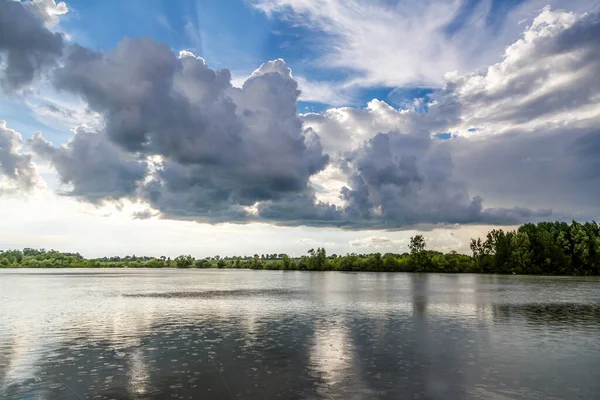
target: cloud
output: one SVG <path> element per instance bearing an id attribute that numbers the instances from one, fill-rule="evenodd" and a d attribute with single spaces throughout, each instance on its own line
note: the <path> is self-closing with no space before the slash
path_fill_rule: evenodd
<path id="1" fill-rule="evenodd" d="M 56 3 L 56 0 L 31 0 L 22 2 L 23 6 L 43 21 L 47 27 L 53 27 L 59 23 L 59 16 L 66 14 L 69 11 L 67 5 L 63 2 Z"/>
<path id="2" fill-rule="evenodd" d="M 524 206 L 546 207 L 560 210 L 582 218 L 596 219 L 600 214 L 598 207 L 600 180 L 599 170 L 600 150 L 600 132 L 597 127 L 549 127 L 540 131 L 526 132 L 517 130 L 483 140 L 453 139 L 446 144 L 447 150 L 453 153 L 457 172 L 467 180 L 471 188 L 486 197 L 494 200 L 495 204 L 520 204 Z"/>
<path id="3" fill-rule="evenodd" d="M 97 203 L 107 200 L 116 200 L 134 195 L 137 187 L 147 174 L 148 166 L 144 160 L 140 160 L 122 151 L 103 137 L 101 133 L 86 131 L 82 128 L 78 128 L 74 137 L 69 143 L 58 148 L 53 147 L 51 143 L 44 140 L 38 132 L 28 143 L 36 154 L 49 161 L 59 174 L 61 182 L 72 187 L 66 194 L 79 197 L 93 203 Z"/>
<path id="4" fill-rule="evenodd" d="M 39 178 L 34 164 L 32 163 L 30 155 L 20 153 L 23 142 L 20 134 L 14 130 L 8 128 L 5 120 L 0 120 L 0 196 L 4 193 L 22 192 L 26 192 L 30 191 L 39 184 Z"/>
<path id="5" fill-rule="evenodd" d="M 336 161 L 345 176 L 346 184 L 340 191 L 341 204 L 318 201 L 315 193 L 305 193 L 301 195 L 289 196 L 273 201 L 261 202 L 258 206 L 258 216 L 276 224 L 293 225 L 336 226 L 351 229 L 388 229 L 392 230 L 407 229 L 419 224 L 499 224 L 504 225 L 552 218 L 552 211 L 548 209 L 533 210 L 521 207 L 504 207 L 484 208 L 481 196 L 470 196 L 466 182 L 453 174 L 453 163 L 451 154 L 443 151 L 427 134 L 402 134 L 392 132 L 385 134 L 378 134 L 353 151 L 349 151 Z"/>
<path id="6" fill-rule="evenodd" d="M 349 221 L 344 220 L 342 210 L 335 205 L 318 201 L 314 193 L 309 192 L 296 195 L 289 195 L 277 200 L 266 201 L 258 204 L 258 216 L 262 219 L 278 225 L 295 226 L 305 225 L 314 226 L 344 226 L 349 225 Z"/>
<path id="7" fill-rule="evenodd" d="M 66 13 L 67 9 L 64 3 L 55 4 L 53 0 L 41 0 L 21 2 L 10 0 L 0 0 L 0 82 L 5 90 L 11 92 L 21 88 L 28 84 L 38 75 L 47 68 L 55 65 L 62 53 L 64 44 L 62 34 L 50 31 L 47 26 L 54 24 L 58 15 Z"/>
<path id="8" fill-rule="evenodd" d="M 337 106 L 349 103 L 353 99 L 349 92 L 342 87 L 327 81 L 312 80 L 300 75 L 292 74 L 292 78 L 297 82 L 298 88 L 300 91 L 299 101 L 320 103 L 332 106 Z M 235 87 L 241 88 L 243 84 L 248 78 L 248 74 L 239 73 L 232 76 L 231 84 Z"/>
<path id="9" fill-rule="evenodd" d="M 545 129 L 549 126 L 597 118 L 600 113 L 600 82 L 596 78 L 600 72 L 600 43 L 597 39 L 600 35 L 600 14 L 596 12 L 579 15 L 571 12 L 554 11 L 546 7 L 525 30 L 521 38 L 507 48 L 502 61 L 488 67 L 481 72 L 467 75 L 447 74 L 445 88 L 437 95 L 436 100 L 441 104 L 453 102 L 459 105 L 453 112 L 460 113 L 460 122 L 449 128 L 457 134 L 466 135 L 496 134 L 517 129 L 530 131 Z"/>
<path id="10" fill-rule="evenodd" d="M 591 6 L 588 0 L 528 0 L 508 3 L 499 0 L 483 1 L 450 1 L 434 0 L 403 1 L 332 0 L 253 0 L 253 4 L 271 18 L 275 18 L 296 26 L 306 27 L 319 35 L 320 57 L 312 63 L 324 70 L 333 69 L 351 71 L 347 85 L 364 87 L 375 86 L 401 87 L 408 86 L 426 86 L 439 87 L 444 84 L 444 75 L 451 70 L 463 74 L 496 61 L 507 43 L 514 41 L 520 33 L 520 21 L 528 21 L 545 5 L 580 10 Z"/>
<path id="11" fill-rule="evenodd" d="M 547 210 L 534 211 L 520 208 L 502 209 L 484 209 L 482 205 L 483 200 L 480 196 L 470 197 L 465 180 L 454 176 L 452 156 L 448 153 L 441 151 L 427 135 L 406 135 L 393 133 L 378 134 L 355 151 L 347 154 L 345 158 L 345 168 L 349 177 L 349 186 L 342 189 L 342 195 L 346 203 L 343 208 L 346 219 L 355 221 L 359 224 L 395 229 L 422 223 L 484 223 L 513 224 L 527 219 L 546 218 L 551 217 L 551 211 Z"/>
<path id="12" fill-rule="evenodd" d="M 315 246 L 324 247 L 326 246 L 330 248 L 331 247 L 337 247 L 338 245 L 337 243 L 333 242 L 314 239 L 314 238 L 301 237 L 296 239 L 296 243 L 304 245 Z"/>
<path id="13" fill-rule="evenodd" d="M 213 222 L 244 219 L 244 208 L 260 201 L 276 200 L 287 195 L 300 194 L 308 190 L 308 178 L 326 166 L 328 160 L 316 135 L 303 131 L 302 122 L 296 112 L 296 103 L 300 93 L 290 71 L 281 59 L 265 63 L 246 80 L 241 88 L 233 88 L 229 70 L 211 70 L 202 59 L 186 51 L 176 55 L 166 46 L 147 38 L 125 40 L 109 53 L 97 53 L 76 45 L 69 48 L 62 66 L 56 70 L 54 81 L 57 88 L 81 95 L 87 101 L 89 108 L 103 116 L 105 127 L 101 136 L 128 153 L 161 157 L 160 165 L 137 193 L 163 214 L 175 217 L 190 217 Z M 117 198 L 123 193 L 118 185 L 116 193 Z M 74 147 L 73 158 L 78 159 L 77 151 Z M 92 190 L 93 197 L 103 193 Z M 106 198 L 114 198 L 113 194 L 106 192 Z M 85 197 L 87 193 L 74 191 Z"/>
<path id="14" fill-rule="evenodd" d="M 331 155 L 355 150 L 363 145 L 365 141 L 370 139 L 378 133 L 386 133 L 392 131 L 404 134 L 421 134 L 428 135 L 460 122 L 458 104 L 449 97 L 446 101 L 431 105 L 427 114 L 421 114 L 411 110 L 398 110 L 383 101 L 375 99 L 369 102 L 365 108 L 355 108 L 351 107 L 333 108 L 320 113 L 311 113 L 303 114 L 302 117 L 305 127 L 309 127 L 319 134 L 324 150 Z"/>
<path id="15" fill-rule="evenodd" d="M 157 215 L 156 214 L 150 210 L 144 210 L 142 211 L 137 211 L 132 214 L 133 218 L 142 220 L 149 219 Z"/>
<path id="16" fill-rule="evenodd" d="M 338 106 L 347 103 L 351 100 L 350 96 L 344 94 L 344 90 L 329 82 L 309 80 L 302 76 L 295 77 L 301 92 L 299 100 L 307 102 L 315 102 L 325 104 L 332 106 Z"/>
<path id="17" fill-rule="evenodd" d="M 93 112 L 87 107 L 87 103 L 82 100 L 79 96 L 57 91 L 52 87 L 45 83 L 33 90 L 29 90 L 26 96 L 22 96 L 19 100 L 31 110 L 36 119 L 45 125 L 51 127 L 57 131 L 68 131 L 84 125 L 91 129 L 100 129 L 103 125 L 100 117 L 97 113 Z"/>
<path id="18" fill-rule="evenodd" d="M 377 249 L 393 247 L 398 247 L 405 242 L 402 240 L 393 240 L 387 237 L 383 236 L 370 236 L 349 241 L 349 245 L 352 247 L 370 249 Z"/>

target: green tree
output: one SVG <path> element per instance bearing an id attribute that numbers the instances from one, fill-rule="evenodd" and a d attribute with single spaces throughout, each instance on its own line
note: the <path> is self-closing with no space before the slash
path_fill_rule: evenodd
<path id="1" fill-rule="evenodd" d="M 532 273 L 532 267 L 531 263 L 532 259 L 532 252 L 530 248 L 530 243 L 528 234 L 524 232 L 518 232 L 512 237 L 511 246 L 512 250 L 510 258 L 510 263 L 512 266 L 512 272 L 517 273 Z"/>
<path id="2" fill-rule="evenodd" d="M 174 261 L 177 268 L 191 268 L 194 262 L 194 258 L 192 256 L 188 255 L 186 256 L 183 255 L 176 257 Z"/>
<path id="3" fill-rule="evenodd" d="M 284 270 L 288 270 L 292 269 L 293 265 L 291 264 L 293 263 L 289 256 L 285 254 L 281 254 L 282 262 L 282 269 Z"/>
<path id="4" fill-rule="evenodd" d="M 416 235 L 410 238 L 409 248 L 411 253 L 411 258 L 415 267 L 414 269 L 417 271 L 422 271 L 425 266 L 425 261 L 426 255 L 425 253 L 426 243 L 423 235 Z"/>

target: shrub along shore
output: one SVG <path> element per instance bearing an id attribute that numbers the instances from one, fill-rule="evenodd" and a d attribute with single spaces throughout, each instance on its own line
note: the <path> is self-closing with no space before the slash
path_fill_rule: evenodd
<path id="1" fill-rule="evenodd" d="M 295 258 L 282 254 L 274 254 L 233 257 L 212 257 L 197 259 L 189 255 L 183 255 L 172 259 L 168 257 L 142 257 L 134 256 L 87 259 L 76 253 L 64 253 L 53 250 L 31 249 L 0 251 L 0 267 L 17 268 L 209 268 L 227 268 L 267 270 L 350 271 L 395 272 L 486 273 L 560 275 L 598 275 L 600 271 L 600 226 L 595 222 L 580 223 L 544 222 L 536 224 L 525 224 L 515 231 L 493 230 L 484 238 L 471 239 L 472 256 L 454 252 L 444 253 L 427 249 L 423 235 L 412 236 L 408 252 L 403 253 L 327 255 L 324 248 L 311 249 L 306 256 Z"/>

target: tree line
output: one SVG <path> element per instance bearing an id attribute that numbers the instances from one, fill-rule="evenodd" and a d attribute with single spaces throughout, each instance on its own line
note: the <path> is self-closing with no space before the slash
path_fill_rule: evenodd
<path id="1" fill-rule="evenodd" d="M 409 252 L 399 253 L 348 254 L 343 256 L 333 255 L 328 256 L 324 248 L 311 249 L 305 256 L 294 258 L 282 253 L 237 257 L 223 257 L 217 256 L 197 259 L 189 255 L 182 255 L 172 259 L 168 257 L 140 257 L 134 256 L 87 259 L 77 253 L 69 253 L 32 249 L 0 251 L 0 267 L 17 267 L 44 268 L 63 267 L 116 268 L 120 267 L 135 268 L 231 268 L 263 270 L 351 271 L 394 272 L 490 273 L 507 274 L 598 275 L 600 271 L 600 226 L 595 222 L 579 223 L 574 221 L 570 224 L 562 222 L 544 222 L 536 224 L 526 224 L 513 231 L 494 229 L 484 238 L 471 239 L 470 246 L 473 255 L 460 254 L 454 251 L 446 253 L 427 249 L 425 238 L 421 235 L 410 237 Z"/>

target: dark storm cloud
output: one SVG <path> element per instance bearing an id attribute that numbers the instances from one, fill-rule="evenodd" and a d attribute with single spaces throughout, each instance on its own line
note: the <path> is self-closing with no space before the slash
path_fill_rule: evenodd
<path id="1" fill-rule="evenodd" d="M 485 223 L 512 224 L 543 217 L 548 217 L 552 214 L 546 210 L 536 211 L 517 208 L 506 209 L 500 208 L 493 209 L 483 208 L 481 196 L 470 197 L 466 183 L 455 175 L 453 161 L 451 155 L 435 146 L 430 137 L 391 133 L 377 135 L 357 150 L 348 154 L 346 160 L 350 186 L 342 188 L 342 195 L 347 204 L 343 210 L 346 217 L 356 225 L 370 225 L 391 228 L 400 228 L 421 223 Z"/>
<path id="2" fill-rule="evenodd" d="M 517 201 L 524 206 L 550 207 L 596 219 L 600 214 L 598 207 L 600 196 L 600 133 L 597 127 L 556 126 L 535 132 L 524 132 L 518 130 L 482 140 L 453 139 L 439 145 L 453 153 L 457 172 L 467 179 L 472 189 L 500 202 L 513 204 Z"/>
<path id="3" fill-rule="evenodd" d="M 0 120 L 0 178 L 5 177 L 12 183 L 16 185 L 16 190 L 22 190 L 27 191 L 32 189 L 38 182 L 38 175 L 29 155 L 19 153 L 22 143 L 22 136 L 17 132 L 8 128 L 5 120 Z M 7 190 L 0 189 L 0 195 Z"/>
<path id="4" fill-rule="evenodd" d="M 66 193 L 83 198 L 88 201 L 95 203 L 105 200 L 115 200 L 134 195 L 139 182 L 146 176 L 148 170 L 146 162 L 138 160 L 125 153 L 109 142 L 99 133 L 86 131 L 80 128 L 76 133 L 72 141 L 66 145 L 58 148 L 53 147 L 51 143 L 43 139 L 39 133 L 28 142 L 34 152 L 44 159 L 48 160 L 58 173 L 62 183 L 72 185 L 72 190 Z"/>
<path id="5" fill-rule="evenodd" d="M 302 123 L 296 112 L 296 103 L 300 93 L 290 71 L 281 60 L 266 63 L 245 82 L 242 88 L 232 88 L 229 70 L 211 70 L 201 58 L 185 52 L 178 57 L 168 47 L 149 38 L 123 40 L 111 53 L 96 53 L 77 45 L 69 48 L 62 67 L 56 70 L 54 82 L 57 88 L 79 94 L 87 101 L 90 109 L 103 115 L 105 122 L 104 137 L 125 151 L 143 156 L 157 155 L 161 157 L 161 165 L 138 193 L 153 206 L 167 216 L 190 217 L 217 222 L 245 218 L 244 206 L 252 206 L 256 201 L 276 200 L 284 196 L 305 192 L 309 177 L 324 168 L 328 160 L 316 135 L 303 133 Z"/>
<path id="6" fill-rule="evenodd" d="M 535 210 L 520 207 L 506 208 L 484 208 L 481 196 L 471 197 L 464 180 L 455 175 L 452 157 L 445 147 L 439 146 L 426 135 L 411 135 L 391 133 L 377 135 L 356 150 L 346 153 L 341 163 L 349 185 L 342 188 L 340 195 L 345 202 L 345 206 L 336 206 L 316 201 L 314 194 L 306 193 L 300 196 L 289 196 L 279 200 L 261 203 L 258 208 L 258 216 L 262 219 L 281 224 L 292 225 L 335 226 L 350 229 L 406 229 L 418 224 L 514 224 L 551 218 L 553 212 L 547 209 Z"/>
<path id="7" fill-rule="evenodd" d="M 0 0 L 0 54 L 1 60 L 0 65 L 5 65 L 0 74 L 1 83 L 4 89 L 10 91 L 21 88 L 31 82 L 44 68 L 54 65 L 62 53 L 64 44 L 62 35 L 51 31 L 44 26 L 44 16 L 36 12 L 37 8 L 30 2 L 21 2 L 10 0 Z"/>
<path id="8" fill-rule="evenodd" d="M 344 227 L 349 226 L 353 223 L 344 218 L 343 210 L 336 206 L 318 201 L 312 192 L 308 191 L 298 195 L 290 195 L 276 201 L 269 201 L 258 204 L 258 217 L 263 220 L 269 221 L 275 224 L 290 226 L 308 225 L 313 226 L 331 226 Z"/>

